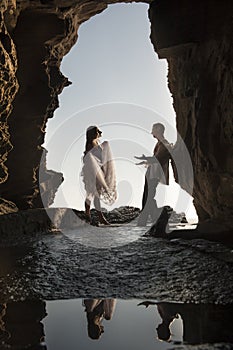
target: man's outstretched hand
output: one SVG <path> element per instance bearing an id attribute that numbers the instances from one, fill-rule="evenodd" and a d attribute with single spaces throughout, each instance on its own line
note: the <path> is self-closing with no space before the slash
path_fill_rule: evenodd
<path id="1" fill-rule="evenodd" d="M 158 304 L 155 302 L 149 301 L 146 301 L 142 302 L 138 304 L 137 305 L 137 306 L 144 305 L 146 308 L 150 305 L 154 305 Z"/>
<path id="2" fill-rule="evenodd" d="M 147 158 L 143 153 L 142 156 L 138 157 L 139 156 L 134 156 L 134 158 L 141 160 L 147 160 Z"/>
<path id="3" fill-rule="evenodd" d="M 133 157 L 139 160 L 142 160 L 142 162 L 136 163 L 134 164 L 139 165 L 147 165 L 148 164 L 147 159 L 147 158 L 144 154 L 141 156 L 135 156 Z"/>

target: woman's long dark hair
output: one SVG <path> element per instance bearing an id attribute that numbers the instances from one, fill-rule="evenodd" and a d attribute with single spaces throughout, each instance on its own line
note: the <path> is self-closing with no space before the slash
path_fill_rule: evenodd
<path id="1" fill-rule="evenodd" d="M 86 131 L 86 144 L 85 146 L 84 157 L 93 147 L 92 141 L 97 138 L 98 132 L 100 132 L 101 133 L 97 126 L 89 126 Z"/>

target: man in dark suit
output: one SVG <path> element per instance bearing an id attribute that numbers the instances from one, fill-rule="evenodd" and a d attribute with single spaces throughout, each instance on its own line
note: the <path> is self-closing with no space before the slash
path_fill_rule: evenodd
<path id="1" fill-rule="evenodd" d="M 142 210 L 139 216 L 138 221 L 138 226 L 146 226 L 147 220 L 150 215 L 153 223 L 158 216 L 158 207 L 155 199 L 156 189 L 159 183 L 162 183 L 168 185 L 169 183 L 169 166 L 170 152 L 173 146 L 165 139 L 164 134 L 165 129 L 164 125 L 160 123 L 157 123 L 152 126 L 152 131 L 151 133 L 158 141 L 154 149 L 153 156 L 149 157 L 143 155 L 140 157 L 135 157 L 135 158 L 143 161 L 136 165 L 141 165 L 143 164 L 147 166 L 147 172 L 146 170 L 144 189 L 142 201 Z"/>

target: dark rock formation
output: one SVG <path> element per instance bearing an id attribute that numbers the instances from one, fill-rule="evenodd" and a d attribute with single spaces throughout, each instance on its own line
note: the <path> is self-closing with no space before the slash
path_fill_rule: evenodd
<path id="1" fill-rule="evenodd" d="M 44 62 L 48 54 L 48 49 L 46 49 L 46 43 L 52 38 L 62 35 L 64 28 L 64 23 L 55 15 L 38 11 L 24 10 L 19 14 L 16 26 L 11 34 L 17 49 L 18 63 L 17 77 L 19 82 L 19 90 L 13 104 L 13 111 L 9 123 L 11 138 L 13 149 L 8 155 L 7 164 L 10 176 L 2 187 L 2 193 L 5 198 L 13 201 L 21 209 L 26 209 L 32 207 L 42 206 L 41 201 L 38 202 L 39 193 L 38 182 L 38 175 L 43 149 L 40 145 L 44 143 L 45 124 L 48 118 L 51 117 L 54 110 L 57 105 L 57 96 L 68 83 L 67 79 L 62 77 L 60 73 L 54 78 L 55 71 L 52 66 L 50 67 L 53 72 L 49 77 L 47 70 L 48 68 Z"/>
<path id="2" fill-rule="evenodd" d="M 127 206 L 122 206 L 109 211 L 105 210 L 107 209 L 102 208 L 102 212 L 103 212 L 105 217 L 109 223 L 115 225 L 113 224 L 119 225 L 123 224 L 128 223 L 137 218 L 141 209 L 133 207 Z M 95 209 L 91 209 L 91 224 L 95 226 L 99 226 L 99 219 L 97 211 Z M 74 212 L 81 220 L 86 221 L 86 217 L 84 212 L 82 211 L 73 210 Z"/>
<path id="3" fill-rule="evenodd" d="M 48 170 L 46 166 L 46 159 L 47 151 L 44 149 L 40 162 L 39 175 L 37 173 L 37 178 L 39 178 L 40 192 L 40 197 L 36 192 L 36 197 L 34 201 L 34 205 L 39 208 L 42 207 L 48 207 L 53 203 L 55 196 L 57 190 L 60 185 L 64 179 L 62 173 L 59 173 L 52 170 Z"/>
<path id="4" fill-rule="evenodd" d="M 167 232 L 166 231 L 169 219 L 171 216 L 173 211 L 171 207 L 167 206 L 164 206 L 162 210 L 160 215 L 158 219 L 151 227 L 146 234 L 154 237 L 160 237 L 167 238 L 168 236 Z"/>
<path id="5" fill-rule="evenodd" d="M 3 329 L 2 336 L 0 342 L 2 349 L 24 348 L 28 348 L 30 343 L 30 349 L 44 349 L 39 345 L 44 338 L 44 329 L 43 325 L 40 321 L 47 316 L 46 310 L 46 306 L 45 302 L 41 301 L 22 301 L 17 303 L 9 303 L 4 305 L 0 305 L 0 311 L 2 307 L 4 310 L 2 319 Z M 1 323 L 1 317 L 0 319 L 0 325 Z"/>
<path id="6" fill-rule="evenodd" d="M 5 22 L 4 14 L 9 10 L 10 12 L 8 1 L 3 1 L 0 7 L 1 11 L 0 16 L 1 23 L 0 24 L 0 89 L 0 185 L 6 182 L 9 176 L 9 172 L 6 164 L 8 157 L 9 152 L 11 151 L 13 147 L 10 138 L 8 118 L 12 111 L 12 103 L 18 89 L 18 83 L 16 77 L 17 62 L 16 59 L 16 51 L 14 43 L 11 37 L 8 32 L 7 25 Z M 4 208 L 3 213 L 7 208 L 4 204 Z M 3 198 L 2 202 L 7 203 Z"/>
<path id="7" fill-rule="evenodd" d="M 184 140 L 191 156 L 194 172 L 194 200 L 201 226 L 204 220 L 210 223 L 209 229 L 212 230 L 215 224 L 221 224 L 226 231 L 233 227 L 233 199 L 232 195 L 233 183 L 232 175 L 233 171 L 232 155 L 233 147 L 233 127 L 231 114 L 233 103 L 231 96 L 233 92 L 233 60 L 232 35 L 233 25 L 232 21 L 233 3 L 229 1 L 191 1 L 187 2 L 180 0 L 171 2 L 166 1 L 155 1 L 150 10 L 150 18 L 152 22 L 152 33 L 151 37 L 159 56 L 168 59 L 169 67 L 169 86 L 173 96 L 175 109 L 177 116 L 177 129 Z M 206 223 L 202 230 L 208 230 Z"/>
<path id="8" fill-rule="evenodd" d="M 10 242 L 15 242 L 15 246 L 19 243 L 26 243 L 31 237 L 41 233 L 44 234 L 52 232 L 57 232 L 68 229 L 73 229 L 77 231 L 82 230 L 83 226 L 90 225 L 86 221 L 84 212 L 68 208 L 40 208 L 36 209 L 21 210 L 17 212 L 13 212 L 6 215 L 0 215 L 0 245 L 6 245 Z M 128 223 L 137 218 L 140 209 L 127 206 L 116 208 L 109 212 L 105 212 L 105 215 L 110 224 L 118 224 L 119 225 Z M 96 223 L 98 220 L 98 216 L 96 211 L 92 208 L 91 215 Z"/>
<path id="9" fill-rule="evenodd" d="M 178 214 L 172 211 L 172 208 L 168 206 L 164 206 L 162 210 L 160 215 L 158 219 L 150 228 L 145 234 L 145 236 L 151 236 L 157 238 L 163 238 L 169 240 L 181 238 L 187 240 L 200 239 L 204 239 L 216 242 L 220 242 L 231 245 L 233 244 L 233 230 L 228 229 L 224 230 L 222 224 L 211 221 L 207 221 L 203 222 L 199 225 L 194 224 L 185 228 L 180 227 L 183 223 L 186 227 L 187 220 L 183 213 Z"/>
<path id="10" fill-rule="evenodd" d="M 233 186 L 232 174 L 233 168 L 231 158 L 233 149 L 232 136 L 233 127 L 231 114 L 232 110 L 233 74 L 232 22 L 233 4 L 230 0 L 212 1 L 158 0 L 154 1 L 142 1 L 150 4 L 151 40 L 159 56 L 168 60 L 169 66 L 169 87 L 172 92 L 177 119 L 177 127 L 190 153 L 195 175 L 194 190 L 194 198 L 201 225 L 205 223 L 205 230 L 211 231 L 216 222 L 225 232 L 232 230 L 233 224 L 232 216 L 233 208 L 232 190 Z M 53 0 L 49 1 L 3 0 L 0 7 L 1 16 L 0 31 L 0 88 L 0 129 L 1 137 L 0 176 L 2 203 L 14 203 L 3 207 L 2 214 L 12 210 L 34 208 L 42 206 L 39 188 L 39 170 L 46 123 L 58 106 L 58 96 L 69 82 L 60 72 L 60 64 L 63 57 L 77 41 L 77 29 L 81 23 L 105 9 L 108 4 L 123 2 L 117 1 Z M 61 174 L 47 173 L 51 180 L 49 187 L 53 193 L 44 192 L 45 203 L 50 204 L 62 178 Z M 182 186 L 187 189 L 188 179 L 183 178 Z"/>

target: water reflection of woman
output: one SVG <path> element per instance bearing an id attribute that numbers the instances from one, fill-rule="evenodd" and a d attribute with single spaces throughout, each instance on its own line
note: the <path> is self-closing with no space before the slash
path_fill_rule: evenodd
<path id="1" fill-rule="evenodd" d="M 82 174 L 86 192 L 85 207 L 86 220 L 91 221 L 90 210 L 91 203 L 94 199 L 94 206 L 97 211 L 100 223 L 107 225 L 109 224 L 101 211 L 100 200 L 109 205 L 113 204 L 116 199 L 116 181 L 114 164 L 109 143 L 105 141 L 101 144 L 99 138 L 101 137 L 102 133 L 97 126 L 89 126 L 86 132 L 86 142 L 83 160 L 84 164 L 82 170 Z"/>
<path id="2" fill-rule="evenodd" d="M 116 300 L 114 299 L 85 299 L 83 302 L 84 305 L 87 318 L 88 327 L 88 336 L 92 339 L 99 339 L 101 335 L 104 331 L 104 326 L 103 328 L 102 321 L 103 319 L 107 320 L 111 320 L 112 317 L 115 309 L 116 304 Z"/>

